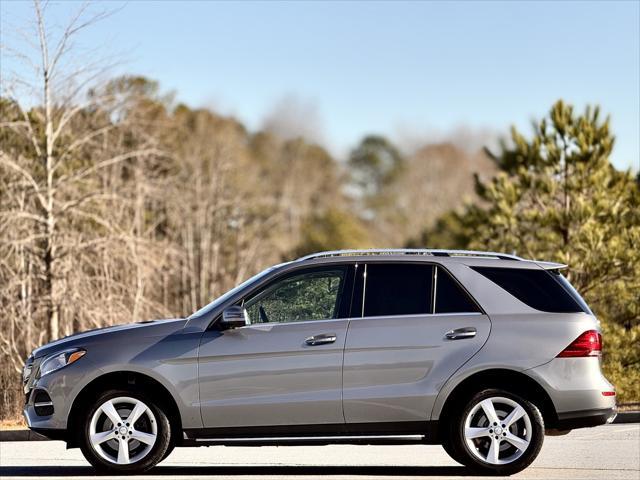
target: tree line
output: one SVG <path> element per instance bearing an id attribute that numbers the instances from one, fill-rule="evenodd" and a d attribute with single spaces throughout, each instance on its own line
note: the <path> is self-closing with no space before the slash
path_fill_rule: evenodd
<path id="1" fill-rule="evenodd" d="M 148 319 L 185 316 L 268 265 L 323 249 L 408 246 L 496 250 L 569 264 L 567 274 L 601 319 L 605 333 L 605 368 L 624 402 L 640 400 L 640 246 L 639 180 L 609 163 L 614 140 L 608 121 L 595 106 L 580 114 L 563 102 L 556 103 L 528 137 L 514 130 L 495 152 L 468 150 L 453 139 L 405 153 L 382 135 L 366 136 L 345 159 L 337 159 L 326 148 L 303 138 L 287 139 L 267 130 L 250 131 L 241 122 L 206 108 L 190 108 L 164 93 L 157 81 L 137 76 L 98 77 L 91 64 L 64 61 L 74 53 L 73 38 L 102 17 L 81 10 L 57 36 L 52 35 L 46 21 L 46 10 L 35 2 L 34 74 L 27 78 L 3 74 L 0 101 L 0 354 L 1 418 L 15 417 L 21 409 L 20 368 L 33 347 L 81 330 Z"/>

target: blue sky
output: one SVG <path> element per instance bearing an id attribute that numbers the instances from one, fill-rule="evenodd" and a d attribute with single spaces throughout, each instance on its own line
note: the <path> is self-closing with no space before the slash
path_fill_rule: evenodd
<path id="1" fill-rule="evenodd" d="M 587 103 L 598 103 L 611 117 L 618 144 L 612 159 L 619 168 L 640 168 L 640 2 L 439 2 L 311 3 L 239 2 L 235 3 L 130 1 L 116 14 L 84 33 L 83 46 L 104 48 L 106 52 L 125 53 L 126 63 L 123 70 L 160 80 L 163 90 L 176 90 L 178 100 L 193 106 L 211 106 L 222 113 L 235 115 L 251 128 L 260 128 L 271 113 L 292 110 L 293 123 L 308 123 L 335 152 L 342 155 L 366 133 L 382 133 L 406 145 L 458 134 L 463 130 L 501 134 L 513 123 L 528 133 L 530 119 L 542 116 L 556 99 L 563 98 L 582 110 Z M 30 4 L 2 1 L 3 28 L 7 18 L 14 24 L 30 16 Z M 53 13 L 61 23 L 66 11 L 72 11 L 78 6 L 68 1 Z"/>

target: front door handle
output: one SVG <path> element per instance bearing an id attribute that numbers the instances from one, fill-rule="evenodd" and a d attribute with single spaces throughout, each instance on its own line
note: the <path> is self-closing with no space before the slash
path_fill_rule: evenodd
<path id="1" fill-rule="evenodd" d="M 334 343 L 337 338 L 336 334 L 321 334 L 306 338 L 305 341 L 306 344 L 312 346 L 327 344 Z"/>
<path id="2" fill-rule="evenodd" d="M 461 339 L 472 338 L 476 336 L 477 330 L 475 327 L 466 327 L 462 328 L 451 330 L 445 334 L 445 338 L 451 340 L 456 340 Z"/>

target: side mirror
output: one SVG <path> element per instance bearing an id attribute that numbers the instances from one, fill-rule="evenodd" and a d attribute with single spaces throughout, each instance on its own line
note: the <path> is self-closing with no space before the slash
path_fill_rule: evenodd
<path id="1" fill-rule="evenodd" d="M 220 321 L 220 326 L 221 330 L 231 329 L 236 328 L 242 327 L 249 324 L 249 320 L 248 315 L 246 309 L 240 306 L 232 306 L 225 309 L 222 314 L 222 317 Z"/>

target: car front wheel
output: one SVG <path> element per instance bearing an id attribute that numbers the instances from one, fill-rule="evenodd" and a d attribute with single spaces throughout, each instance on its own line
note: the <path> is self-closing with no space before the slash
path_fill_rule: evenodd
<path id="1" fill-rule="evenodd" d="M 86 459 L 98 470 L 105 473 L 127 474 L 144 472 L 154 466 L 163 459 L 171 443 L 170 423 L 161 408 L 140 392 L 132 391 L 112 390 L 102 394 L 88 409 L 84 417 L 81 449 Z"/>
<path id="2" fill-rule="evenodd" d="M 474 470 L 484 474 L 505 475 L 514 474 L 524 469 L 534 461 L 540 451 L 544 437 L 544 423 L 539 410 L 535 405 L 519 396 L 500 389 L 487 389 L 476 394 L 465 405 L 452 423 L 449 440 L 456 454 L 454 458 Z"/>

